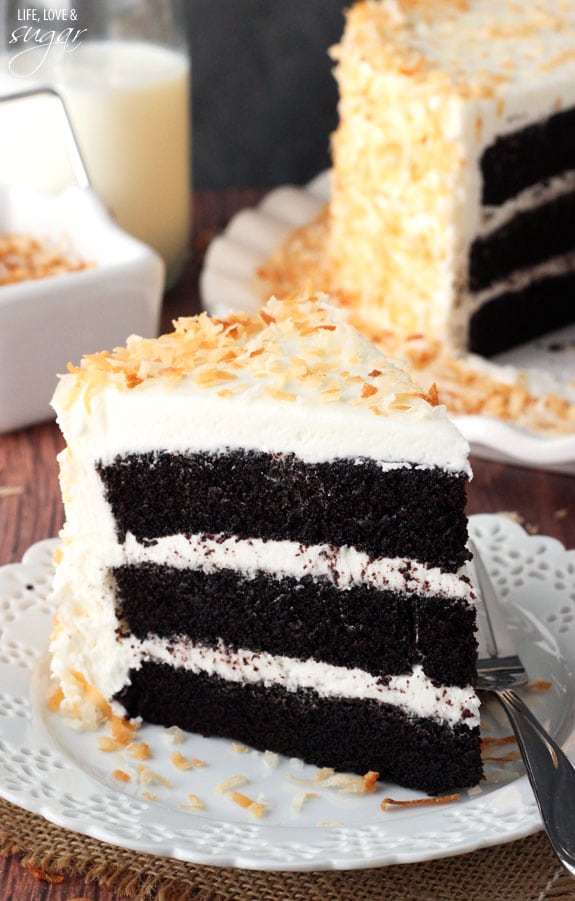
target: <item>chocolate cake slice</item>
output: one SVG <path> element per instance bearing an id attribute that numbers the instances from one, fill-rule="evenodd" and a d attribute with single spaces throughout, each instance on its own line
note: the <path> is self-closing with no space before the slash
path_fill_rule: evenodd
<path id="1" fill-rule="evenodd" d="M 51 647 L 53 672 L 63 691 L 62 710 L 97 723 L 97 699 L 105 698 L 120 715 L 235 740 L 317 764 L 360 773 L 377 770 L 381 778 L 435 794 L 475 784 L 481 779 L 474 594 L 464 567 L 468 555 L 464 492 L 470 474 L 466 443 L 436 403 L 435 391 L 420 391 L 403 371 L 354 330 L 324 297 L 271 301 L 257 314 L 179 319 L 172 333 L 153 340 L 130 338 L 126 348 L 90 356 L 60 380 L 53 402 L 68 446 L 59 458 L 66 517 L 54 586 L 58 609 Z"/>

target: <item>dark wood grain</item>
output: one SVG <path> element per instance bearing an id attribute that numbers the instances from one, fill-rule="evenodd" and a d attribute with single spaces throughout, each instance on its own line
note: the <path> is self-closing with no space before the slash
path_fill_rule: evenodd
<path id="1" fill-rule="evenodd" d="M 58 534 L 63 515 L 57 479 L 56 455 L 64 444 L 53 421 L 40 425 L 0 437 L 0 486 L 14 488 L 19 492 L 0 498 L 0 565 L 20 560 L 25 550 L 34 542 Z M 539 470 L 530 470 L 473 458 L 474 478 L 469 489 L 468 509 L 469 513 L 510 511 L 519 516 L 531 529 L 556 538 L 568 547 L 575 547 L 575 478 Z M 166 329 L 175 316 L 193 314 L 199 310 L 198 279 L 203 251 L 213 235 L 221 229 L 235 211 L 256 202 L 262 192 L 247 190 L 236 190 L 224 192 L 200 192 L 195 195 L 195 226 L 190 257 L 180 282 L 165 298 L 162 327 Z M 75 897 L 95 901 L 119 901 L 119 896 L 97 885 L 76 879 L 67 879 L 62 883 L 52 885 L 38 881 L 22 866 L 18 855 L 0 859 L 0 898 L 18 901 L 69 901 Z"/>

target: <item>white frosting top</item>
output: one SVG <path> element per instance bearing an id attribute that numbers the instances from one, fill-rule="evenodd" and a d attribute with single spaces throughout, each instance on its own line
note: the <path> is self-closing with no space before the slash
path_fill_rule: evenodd
<path id="1" fill-rule="evenodd" d="M 372 0 L 365 5 L 375 24 L 383 29 L 388 46 L 404 56 L 402 73 L 417 76 L 427 67 L 449 73 L 452 84 L 465 87 L 473 92 L 478 89 L 485 95 L 486 89 L 504 84 L 522 86 L 567 81 L 575 77 L 575 49 L 573 39 L 575 28 L 575 0 L 463 0 Z M 413 64 L 410 72 L 405 65 L 406 57 Z M 425 58 L 426 66 L 422 65 L 420 55 Z"/>
<path id="2" fill-rule="evenodd" d="M 130 337 L 127 347 L 89 356 L 60 381 L 52 402 L 71 452 L 86 459 L 109 461 L 117 454 L 157 449 L 218 451 L 227 448 L 259 449 L 268 452 L 293 452 L 307 463 L 343 458 L 372 458 L 385 465 L 410 464 L 440 467 L 469 474 L 467 442 L 448 419 L 444 407 L 437 406 L 434 386 L 427 394 L 417 387 L 398 363 L 393 362 L 346 322 L 344 314 L 322 298 L 270 302 L 255 316 L 236 314 L 224 320 L 203 316 L 176 321 L 174 333 L 152 340 Z"/>

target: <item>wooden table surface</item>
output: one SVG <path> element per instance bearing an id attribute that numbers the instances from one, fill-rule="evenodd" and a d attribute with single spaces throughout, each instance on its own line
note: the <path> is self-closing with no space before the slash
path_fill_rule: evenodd
<path id="1" fill-rule="evenodd" d="M 0 565 L 20 560 L 25 550 L 34 542 L 57 534 L 62 522 L 62 508 L 57 481 L 56 455 L 62 446 L 62 440 L 54 423 L 48 422 L 0 437 L 0 485 L 19 489 L 20 493 L 0 498 Z M 575 548 L 575 477 L 510 466 L 472 458 L 474 476 L 468 491 L 468 513 L 513 511 L 532 529 L 559 539 L 566 547 Z M 221 229 L 235 211 L 256 202 L 263 192 L 238 189 L 224 192 L 197 192 L 194 198 L 194 230 L 191 256 L 181 282 L 166 295 L 162 325 L 166 329 L 174 316 L 191 314 L 200 309 L 197 284 L 203 250 L 211 237 Z M 119 896 L 95 884 L 71 878 L 56 886 L 39 882 L 21 865 L 18 855 L 0 859 L 0 898 L 21 901 L 66 901 L 73 898 L 119 901 Z"/>

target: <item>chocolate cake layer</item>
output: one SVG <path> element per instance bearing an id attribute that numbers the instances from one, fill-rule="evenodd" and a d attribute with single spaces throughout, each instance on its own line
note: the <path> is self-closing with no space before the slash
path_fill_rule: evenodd
<path id="1" fill-rule="evenodd" d="M 544 278 L 530 284 L 520 291 L 503 293 L 495 297 L 476 311 L 470 321 L 469 347 L 472 352 L 488 357 L 575 321 L 575 271 L 563 275 Z"/>
<path id="2" fill-rule="evenodd" d="M 409 557 L 454 572 L 470 556 L 465 546 L 467 535 L 465 507 L 466 476 L 436 468 L 407 468 L 386 470 L 372 460 L 336 460 L 328 463 L 306 464 L 291 454 L 269 454 L 253 451 L 229 450 L 220 454 L 157 452 L 117 456 L 111 465 L 97 465 L 114 518 L 120 542 L 129 530 L 141 542 L 172 534 L 227 533 L 243 538 L 286 539 L 307 544 L 351 545 L 373 556 Z"/>
<path id="3" fill-rule="evenodd" d="M 484 152 L 481 161 L 483 180 L 483 204 L 488 205 L 500 205 L 526 188 L 571 169 L 575 169 L 575 109 L 572 108 L 555 114 L 544 121 L 497 138 Z"/>
<path id="4" fill-rule="evenodd" d="M 495 230 L 485 237 L 475 240 L 471 246 L 469 268 L 469 283 L 471 291 L 480 291 L 517 270 L 531 267 L 552 258 L 566 253 L 575 248 L 575 191 L 517 215 L 505 225 Z"/>
<path id="5" fill-rule="evenodd" d="M 410 671 L 414 664 L 421 663 L 426 674 L 440 683 L 464 687 L 474 683 L 476 643 L 473 637 L 474 611 L 465 602 L 400 594 L 359 585 L 342 591 L 326 578 L 315 582 L 311 577 L 275 579 L 265 573 L 248 579 L 229 569 L 207 574 L 201 571 L 145 564 L 137 566 L 125 566 L 114 570 L 118 591 L 118 617 L 127 630 L 142 640 L 151 634 L 164 638 L 188 638 L 196 643 L 215 647 L 220 639 L 231 650 L 246 649 L 302 659 L 312 658 L 338 666 L 357 667 L 375 675 L 393 675 Z"/>
<path id="6" fill-rule="evenodd" d="M 390 705 L 379 705 L 373 701 L 321 698 L 312 691 L 290 692 L 282 688 L 244 685 L 155 663 L 145 663 L 139 670 L 131 672 L 132 682 L 117 696 L 131 717 L 142 716 L 146 721 L 167 726 L 177 725 L 186 730 L 212 736 L 232 738 L 261 750 L 272 749 L 289 757 L 297 757 L 319 766 L 332 766 L 337 770 L 364 773 L 375 769 L 381 778 L 435 795 L 477 784 L 482 774 L 479 728 L 468 729 L 459 723 L 453 728 L 434 719 L 415 718 Z"/>

